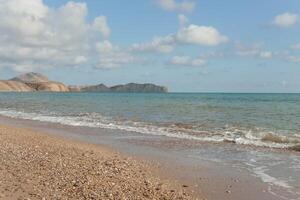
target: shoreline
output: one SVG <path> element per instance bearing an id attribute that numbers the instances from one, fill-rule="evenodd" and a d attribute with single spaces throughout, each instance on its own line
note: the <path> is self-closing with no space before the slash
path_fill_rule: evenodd
<path id="1" fill-rule="evenodd" d="M 31 130 L 40 135 L 44 135 L 56 138 L 59 140 L 65 140 L 77 143 L 94 146 L 110 150 L 112 152 L 120 152 L 119 155 L 132 158 L 141 163 L 147 163 L 151 170 L 153 176 L 167 181 L 181 190 L 183 189 L 190 195 L 188 199 L 203 199 L 216 200 L 220 199 L 229 200 L 237 200 L 241 199 L 248 200 L 258 199 L 265 200 L 273 199 L 275 200 L 284 199 L 277 195 L 284 191 L 276 189 L 274 196 L 274 191 L 269 188 L 268 184 L 262 182 L 259 178 L 250 176 L 248 170 L 239 170 L 218 162 L 212 162 L 197 158 L 189 158 L 188 154 L 184 153 L 180 147 L 176 145 L 172 147 L 167 144 L 163 137 L 143 136 L 139 134 L 127 133 L 118 132 L 110 130 L 100 129 L 94 129 L 83 127 L 75 127 L 49 123 L 45 123 L 28 120 L 14 119 L 0 116 L 1 124 L 12 127 L 16 127 L 22 130 Z M 160 145 L 168 145 L 164 147 Z"/>
<path id="2" fill-rule="evenodd" d="M 194 199 L 192 196 L 188 195 L 186 189 L 182 186 L 161 179 L 154 174 L 154 168 L 148 164 L 120 154 L 114 151 L 101 146 L 78 141 L 71 140 L 50 135 L 23 128 L 17 128 L 5 125 L 0 125 L 0 152 L 1 150 L 0 159 L 0 188 L 1 194 L 0 199 L 48 199 L 59 198 L 76 199 L 80 198 L 99 199 Z"/>
<path id="3" fill-rule="evenodd" d="M 26 130 L 31 130 L 40 134 L 64 140 L 103 147 L 113 152 L 119 152 L 120 155 L 132 158 L 151 167 L 151 170 L 155 176 L 163 180 L 167 180 L 173 184 L 178 185 L 180 189 L 184 189 L 193 197 L 188 199 L 225 200 L 251 200 L 255 199 L 268 200 L 282 200 L 287 199 L 285 195 L 290 195 L 280 188 L 271 186 L 264 182 L 258 177 L 251 175 L 247 169 L 237 168 L 221 162 L 208 160 L 198 157 L 190 157 L 189 151 L 191 146 L 180 146 L 180 140 L 171 140 L 167 137 L 159 137 L 151 135 L 143 135 L 132 132 L 126 132 L 106 129 L 92 128 L 77 126 L 69 126 L 56 123 L 49 123 L 23 119 L 17 119 L 8 117 L 0 116 L 1 124 Z M 217 146 L 208 144 L 206 145 L 197 147 L 204 148 L 221 148 Z M 299 199 L 291 195 L 289 199 Z"/>
<path id="4" fill-rule="evenodd" d="M 74 127 L 50 123 L 45 123 L 28 120 L 16 119 L 0 116 L 0 121 L 4 126 L 15 127 L 21 130 L 27 130 L 32 131 L 42 136 L 49 137 L 54 137 L 62 143 L 65 141 L 78 144 L 89 145 L 106 150 L 106 152 L 113 152 L 126 158 L 132 158 L 140 163 L 145 163 L 153 174 L 151 175 L 162 180 L 169 181 L 173 187 L 180 190 L 184 189 L 187 195 L 191 195 L 187 199 L 197 199 L 216 200 L 220 199 L 229 200 L 236 200 L 243 199 L 251 200 L 256 199 L 267 200 L 272 199 L 276 200 L 283 199 L 271 193 L 267 184 L 260 181 L 259 179 L 249 175 L 247 171 L 243 170 L 242 171 L 217 163 L 208 162 L 204 160 L 197 161 L 193 158 L 188 158 L 186 154 L 180 154 L 181 151 L 179 146 L 172 147 L 174 143 L 168 145 L 165 141 L 161 141 L 164 137 L 153 138 L 153 136 L 141 136 L 140 134 L 134 135 L 127 133 L 118 132 L 110 130 L 100 129 L 94 129 L 83 127 Z M 163 149 L 162 144 L 167 145 Z M 275 192 L 281 193 L 281 190 Z M 161 142 L 156 143 L 156 140 Z"/>

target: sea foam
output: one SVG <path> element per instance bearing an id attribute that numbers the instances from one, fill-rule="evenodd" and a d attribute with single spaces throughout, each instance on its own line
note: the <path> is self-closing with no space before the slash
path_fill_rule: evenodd
<path id="1" fill-rule="evenodd" d="M 57 123 L 65 125 L 110 129 L 121 130 L 138 133 L 163 136 L 182 139 L 193 140 L 204 142 L 223 143 L 230 143 L 242 145 L 248 145 L 262 147 L 286 149 L 297 151 L 300 151 L 300 138 L 296 135 L 288 136 L 280 135 L 275 133 L 262 131 L 260 132 L 255 132 L 251 130 L 239 129 L 232 127 L 228 127 L 224 130 L 217 130 L 205 131 L 197 129 L 193 129 L 193 126 L 180 124 L 174 124 L 166 126 L 160 126 L 143 122 L 135 122 L 127 120 L 119 120 L 119 121 L 103 116 L 98 113 L 81 113 L 77 115 L 59 116 L 54 113 L 51 115 L 24 112 L 12 110 L 1 110 L 0 115 L 14 118 L 31 120 L 44 122 Z"/>

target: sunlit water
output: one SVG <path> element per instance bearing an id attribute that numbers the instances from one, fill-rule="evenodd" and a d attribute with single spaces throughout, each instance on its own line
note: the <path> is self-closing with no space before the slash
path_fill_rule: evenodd
<path id="1" fill-rule="evenodd" d="M 190 141 L 195 141 L 214 144 L 218 146 L 213 150 L 203 149 L 196 150 L 193 154 L 203 159 L 219 160 L 234 166 L 248 169 L 253 174 L 271 185 L 284 188 L 293 194 L 300 194 L 300 94 L 181 94 L 177 93 L 163 94 L 130 94 L 122 93 L 118 94 L 108 93 L 0 93 L 0 114 L 11 117 L 57 123 L 74 126 L 86 126 L 137 132 L 143 134 L 158 135 Z M 221 144 L 232 145 L 231 149 L 223 149 Z"/>

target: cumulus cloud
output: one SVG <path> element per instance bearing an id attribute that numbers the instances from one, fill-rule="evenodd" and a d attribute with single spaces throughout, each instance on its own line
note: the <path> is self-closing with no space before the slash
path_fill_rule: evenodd
<path id="1" fill-rule="evenodd" d="M 291 49 L 296 50 L 300 50 L 300 43 L 296 44 L 294 44 L 290 46 Z"/>
<path id="2" fill-rule="evenodd" d="M 269 51 L 263 51 L 259 53 L 259 57 L 265 59 L 271 59 L 273 57 L 273 53 Z"/>
<path id="3" fill-rule="evenodd" d="M 96 45 L 97 52 L 99 53 L 99 60 L 97 61 L 96 68 L 108 68 L 106 69 L 112 68 L 116 68 L 126 64 L 133 63 L 138 61 L 138 59 L 126 51 L 122 50 L 119 46 L 113 44 L 107 40 L 104 41 L 100 42 L 99 41 Z"/>
<path id="4" fill-rule="evenodd" d="M 263 43 L 255 43 L 251 45 L 248 45 L 248 46 L 241 43 L 236 43 L 235 47 L 236 49 L 235 54 L 239 56 L 246 56 L 257 57 L 263 59 L 271 59 L 273 56 L 273 52 L 269 51 L 267 51 L 263 50 Z"/>
<path id="5" fill-rule="evenodd" d="M 300 63 L 300 57 L 299 56 L 289 55 L 286 57 L 286 60 L 289 62 L 297 63 Z"/>
<path id="6" fill-rule="evenodd" d="M 299 20 L 299 15 L 293 13 L 287 12 L 276 16 L 274 20 L 273 19 L 273 24 L 278 27 L 283 28 L 287 28 L 292 26 L 296 24 Z"/>
<path id="7" fill-rule="evenodd" d="M 168 62 L 169 65 L 180 66 L 185 66 L 198 67 L 202 66 L 206 64 L 206 60 L 205 60 L 201 58 L 192 58 L 188 56 L 175 56 L 171 58 Z"/>
<path id="8" fill-rule="evenodd" d="M 222 43 L 228 42 L 228 38 L 220 33 L 216 28 L 209 26 L 200 26 L 192 24 L 187 27 L 180 29 L 176 35 L 176 40 L 182 43 L 191 44 L 201 45 L 206 46 L 216 46 Z"/>
<path id="9" fill-rule="evenodd" d="M 89 22 L 87 19 L 88 11 L 87 5 L 83 3 L 70 1 L 63 5 L 57 8 L 50 8 L 41 0 L 0 0 L 0 58 L 1 60 L 0 67 L 9 67 L 18 71 L 31 71 L 39 68 L 58 67 L 79 66 L 90 65 L 99 68 L 114 68 L 141 61 L 131 53 L 134 51 L 151 51 L 163 53 L 168 53 L 173 51 L 176 46 L 184 44 L 190 44 L 208 46 L 214 46 L 227 41 L 227 38 L 219 33 L 217 29 L 211 27 L 192 25 L 188 25 L 188 18 L 182 14 L 178 16 L 181 25 L 177 32 L 163 37 L 155 37 L 152 41 L 143 43 L 138 43 L 131 46 L 130 49 L 124 49 L 117 45 L 112 44 L 109 40 L 111 34 L 111 30 L 104 15 L 96 17 Z M 191 11 L 195 5 L 194 1 L 159 1 L 166 10 Z M 191 65 L 199 65 L 200 61 L 195 60 L 190 62 Z"/>
<path id="10" fill-rule="evenodd" d="M 178 17 L 179 23 L 181 28 L 185 26 L 188 22 L 189 20 L 185 15 L 181 14 L 179 14 Z"/>
<path id="11" fill-rule="evenodd" d="M 196 5 L 195 1 L 189 0 L 184 0 L 180 2 L 178 2 L 175 0 L 156 0 L 158 5 L 163 9 L 169 11 L 189 12 L 193 11 Z"/>
<path id="12" fill-rule="evenodd" d="M 100 17 L 96 17 L 93 24 L 93 28 L 97 31 L 98 30 L 102 33 L 103 37 L 108 38 L 110 35 L 110 29 L 107 23 L 107 20 L 105 16 L 98 16 Z"/>
<path id="13" fill-rule="evenodd" d="M 41 0 L 0 0 L 0 57 L 1 60 L 0 67 L 9 67 L 18 71 L 30 71 L 36 68 L 49 67 L 57 67 L 83 65 L 88 63 L 91 60 L 95 60 L 100 59 L 97 49 L 94 44 L 100 41 L 107 40 L 111 32 L 105 16 L 96 17 L 91 23 L 87 21 L 88 10 L 86 4 L 71 1 L 57 8 L 50 8 Z"/>
<path id="14" fill-rule="evenodd" d="M 235 44 L 236 52 L 237 55 L 242 56 L 255 56 L 259 54 L 260 54 L 261 49 L 263 46 L 263 44 L 261 43 L 257 43 L 250 45 L 245 45 L 241 43 L 239 43 L 239 42 Z"/>
<path id="15" fill-rule="evenodd" d="M 84 56 L 78 56 L 75 58 L 75 62 L 73 63 L 77 64 L 81 64 L 87 62 L 87 58 Z"/>
<path id="16" fill-rule="evenodd" d="M 185 44 L 204 46 L 212 47 L 213 46 L 217 46 L 223 43 L 225 43 L 229 40 L 227 36 L 223 35 L 215 28 L 211 26 L 201 26 L 192 24 L 187 26 L 188 19 L 183 15 L 178 15 L 180 26 L 179 30 L 175 33 L 162 37 L 155 37 L 152 41 L 143 43 L 137 43 L 132 46 L 132 50 L 137 51 L 149 51 L 163 53 L 169 53 L 174 50 L 176 46 L 181 45 L 187 45 Z"/>
<path id="17" fill-rule="evenodd" d="M 161 37 L 155 37 L 152 41 L 143 43 L 139 43 L 133 44 L 131 49 L 134 51 L 146 51 L 164 53 L 169 53 L 173 51 L 174 50 L 176 41 L 174 40 L 174 36 L 172 35 L 167 35 L 169 36 Z"/>

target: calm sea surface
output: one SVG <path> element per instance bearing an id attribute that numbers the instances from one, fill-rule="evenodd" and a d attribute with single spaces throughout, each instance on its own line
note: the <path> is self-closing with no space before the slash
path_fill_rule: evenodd
<path id="1" fill-rule="evenodd" d="M 112 129 L 135 132 L 150 135 L 158 135 L 190 141 L 194 141 L 215 144 L 219 147 L 213 152 L 201 149 L 195 155 L 225 161 L 229 163 L 238 163 L 251 170 L 253 174 L 259 177 L 264 181 L 277 186 L 285 188 L 296 195 L 300 193 L 300 94 L 228 94 L 180 93 L 158 94 L 96 93 L 0 93 L 0 115 L 16 118 L 28 119 L 63 124 L 73 126 L 81 126 Z M 220 150 L 220 144 L 232 145 L 232 148 L 245 149 L 244 152 L 234 157 L 227 155 L 225 150 Z"/>

